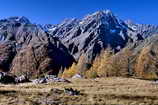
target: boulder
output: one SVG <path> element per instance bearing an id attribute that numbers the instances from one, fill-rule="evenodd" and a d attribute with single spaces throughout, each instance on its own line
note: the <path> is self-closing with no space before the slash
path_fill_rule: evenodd
<path id="1" fill-rule="evenodd" d="M 79 74 L 77 74 L 72 77 L 73 79 L 76 78 L 81 78 L 83 77 Z"/>
<path id="2" fill-rule="evenodd" d="M 47 80 L 45 78 L 42 78 L 38 79 L 32 80 L 32 83 L 37 84 L 47 83 Z"/>
<path id="3" fill-rule="evenodd" d="M 63 82 L 70 83 L 70 81 L 62 78 L 59 78 L 53 75 L 48 75 L 43 78 L 36 79 L 31 81 L 36 84 L 42 83 L 46 83 L 57 82 Z"/>
<path id="4" fill-rule="evenodd" d="M 64 91 L 66 94 L 71 95 L 80 95 L 80 91 L 79 91 L 75 89 L 69 88 L 65 88 Z"/>
<path id="5" fill-rule="evenodd" d="M 21 83 L 30 82 L 30 80 L 26 77 L 28 76 L 22 75 L 20 76 L 15 78 L 15 82 L 17 83 Z"/>

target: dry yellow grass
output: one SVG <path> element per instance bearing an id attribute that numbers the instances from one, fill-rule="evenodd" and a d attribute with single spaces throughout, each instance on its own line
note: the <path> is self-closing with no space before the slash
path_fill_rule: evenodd
<path id="1" fill-rule="evenodd" d="M 110 77 L 112 78 L 84 79 L 71 79 L 72 83 L 58 83 L 42 84 L 38 84 L 40 85 L 30 83 L 17 85 L 0 85 L 0 105 L 52 105 L 56 104 L 67 105 L 79 105 L 83 104 L 88 105 L 98 105 L 96 104 L 105 105 L 158 105 L 158 84 L 155 83 L 151 81 L 147 81 L 143 80 L 128 78 L 122 78 Z M 68 88 L 70 87 L 80 90 L 83 95 L 76 96 L 72 96 L 68 95 L 63 92 L 59 93 L 52 91 L 52 89 L 57 89 L 64 90 L 64 88 Z"/>

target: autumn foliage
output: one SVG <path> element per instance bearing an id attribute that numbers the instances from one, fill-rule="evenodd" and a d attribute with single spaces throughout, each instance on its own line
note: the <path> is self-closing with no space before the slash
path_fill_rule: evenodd
<path id="1" fill-rule="evenodd" d="M 150 46 L 143 48 L 139 55 L 137 59 L 137 63 L 135 69 L 136 76 L 141 78 L 148 79 L 154 79 L 158 78 L 157 73 L 156 75 L 157 65 L 156 67 L 157 63 L 157 59 L 158 57 L 155 55 L 158 55 L 153 53 L 156 53 L 152 51 L 151 46 Z"/>
<path id="2" fill-rule="evenodd" d="M 69 68 L 64 70 L 63 74 L 62 75 L 63 78 L 70 78 L 74 76 L 76 74 L 84 75 L 84 71 L 85 72 L 87 67 L 85 66 L 89 64 L 86 64 L 85 56 L 81 56 L 79 60 L 78 59 L 78 63 L 73 63 L 73 65 Z"/>
<path id="3" fill-rule="evenodd" d="M 63 74 L 62 75 L 63 78 L 70 78 L 76 74 L 77 72 L 77 64 L 73 63 L 73 65 L 69 68 L 64 70 Z"/>
<path id="4" fill-rule="evenodd" d="M 115 55 L 113 55 L 112 51 L 108 50 L 106 50 L 102 51 L 100 55 L 96 58 L 91 69 L 87 71 L 87 77 L 88 77 L 92 78 L 90 77 L 96 76 L 93 78 L 97 77 L 101 77 L 118 76 L 127 76 L 125 77 L 129 76 L 129 72 L 130 58 L 132 55 L 131 51 L 129 49 L 125 49 L 119 53 Z M 90 76 L 91 73 L 94 76 Z"/>
<path id="5" fill-rule="evenodd" d="M 92 67 L 87 71 L 86 70 L 86 74 L 85 72 L 87 78 L 92 78 L 101 77 L 106 75 L 106 71 L 104 67 L 106 66 L 104 65 L 108 65 L 111 57 L 112 55 L 112 53 L 110 49 L 106 49 L 108 50 L 102 50 L 100 55 L 96 57 L 96 58 L 93 63 Z"/>
<path id="6" fill-rule="evenodd" d="M 65 70 L 62 75 L 62 77 L 67 78 L 69 78 L 75 75 L 75 74 L 79 74 L 86 78 L 108 77 L 114 76 L 120 77 L 134 77 L 146 79 L 154 79 L 158 78 L 158 61 L 157 63 L 158 55 L 158 49 L 151 47 L 153 46 L 147 46 L 149 47 L 144 47 L 139 53 L 135 54 L 134 54 L 130 48 L 126 48 L 122 50 L 118 53 L 114 54 L 112 50 L 110 49 L 106 49 L 101 51 L 100 55 L 97 56 L 91 65 L 90 67 L 88 63 L 86 63 L 86 58 L 83 56 L 81 56 L 78 62 L 79 63 L 74 63 L 69 69 L 65 69 Z"/>

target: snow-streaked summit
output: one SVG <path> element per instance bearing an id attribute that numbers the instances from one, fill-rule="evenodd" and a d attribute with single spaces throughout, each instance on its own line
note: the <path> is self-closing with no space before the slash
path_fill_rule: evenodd
<path id="1" fill-rule="evenodd" d="M 0 22 L 17 22 L 26 24 L 30 24 L 31 23 L 29 19 L 23 16 L 13 16 L 15 17 L 4 18 L 6 19 L 1 19 Z"/>
<path id="2" fill-rule="evenodd" d="M 65 20 L 60 24 L 59 24 L 56 26 L 49 29 L 50 32 L 49 33 L 59 38 L 67 47 L 76 59 L 78 59 L 83 53 L 87 58 L 91 62 L 95 57 L 103 48 L 107 48 L 107 46 L 110 46 L 113 50 L 117 52 L 119 50 L 120 50 L 125 47 L 128 42 L 129 39 L 132 39 L 134 41 L 140 40 L 139 39 L 136 33 L 131 35 L 134 35 L 131 37 L 128 33 L 132 30 L 130 29 L 129 29 L 125 22 L 120 19 L 113 14 L 110 10 L 105 10 L 101 11 L 98 11 L 94 13 L 88 15 L 81 19 L 71 19 Z M 118 47 L 119 45 L 119 49 Z"/>

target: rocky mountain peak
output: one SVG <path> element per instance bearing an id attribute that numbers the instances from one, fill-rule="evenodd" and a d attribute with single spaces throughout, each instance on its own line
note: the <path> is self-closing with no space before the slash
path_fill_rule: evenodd
<path id="1" fill-rule="evenodd" d="M 9 23 L 17 22 L 26 24 L 30 24 L 31 23 L 29 19 L 23 16 L 13 16 L 15 17 L 11 17 L 4 19 L 0 20 L 0 22 L 11 22 Z"/>
<path id="2" fill-rule="evenodd" d="M 79 21 L 78 19 L 74 18 L 70 19 L 72 18 L 68 19 L 64 19 L 64 21 L 62 21 L 61 25 L 74 24 Z"/>
<path id="3" fill-rule="evenodd" d="M 114 17 L 114 13 L 113 15 L 112 11 L 108 10 L 101 10 L 103 11 L 98 11 L 89 15 L 86 16 L 89 17 L 99 17 L 97 18 L 104 17 Z"/>
<path id="4" fill-rule="evenodd" d="M 111 21 L 116 22 L 117 20 L 113 13 L 109 10 L 106 10 L 102 11 L 98 11 L 92 14 L 86 16 L 83 20 L 84 21 L 94 21 L 102 23 L 107 23 L 105 22 L 109 23 Z"/>
<path id="5" fill-rule="evenodd" d="M 113 32 L 119 29 L 119 30 L 126 29 L 127 27 L 122 20 L 121 20 L 117 17 L 109 10 L 105 10 L 103 11 L 98 11 L 90 15 L 88 15 L 80 21 L 79 27 L 80 26 L 84 31 L 84 29 L 86 30 L 90 30 L 97 31 L 94 29 L 98 29 L 103 31 L 107 30 Z"/>
<path id="6" fill-rule="evenodd" d="M 157 34 L 158 32 L 158 26 L 154 25 L 146 24 L 140 24 L 136 23 L 131 20 L 127 20 L 123 22 L 128 26 L 129 29 L 133 30 L 133 32 L 139 34 L 144 38 L 146 38 L 152 36 L 153 34 Z"/>
<path id="7" fill-rule="evenodd" d="M 131 25 L 136 23 L 129 19 L 127 20 L 124 21 L 124 22 L 129 25 L 131 24 Z"/>
<path id="8" fill-rule="evenodd" d="M 54 30 L 51 32 L 50 33 L 54 36 L 59 37 L 61 40 L 67 47 L 77 60 L 82 54 L 86 54 L 88 60 L 90 61 L 94 59 L 96 55 L 100 52 L 101 49 L 105 48 L 109 45 L 114 49 L 118 48 L 123 48 L 128 40 L 127 30 L 125 25 L 121 23 L 121 22 L 111 11 L 107 10 L 103 11 L 99 11 L 87 16 L 80 20 L 78 19 L 65 20 L 65 21 L 55 27 L 52 28 L 56 30 Z"/>

